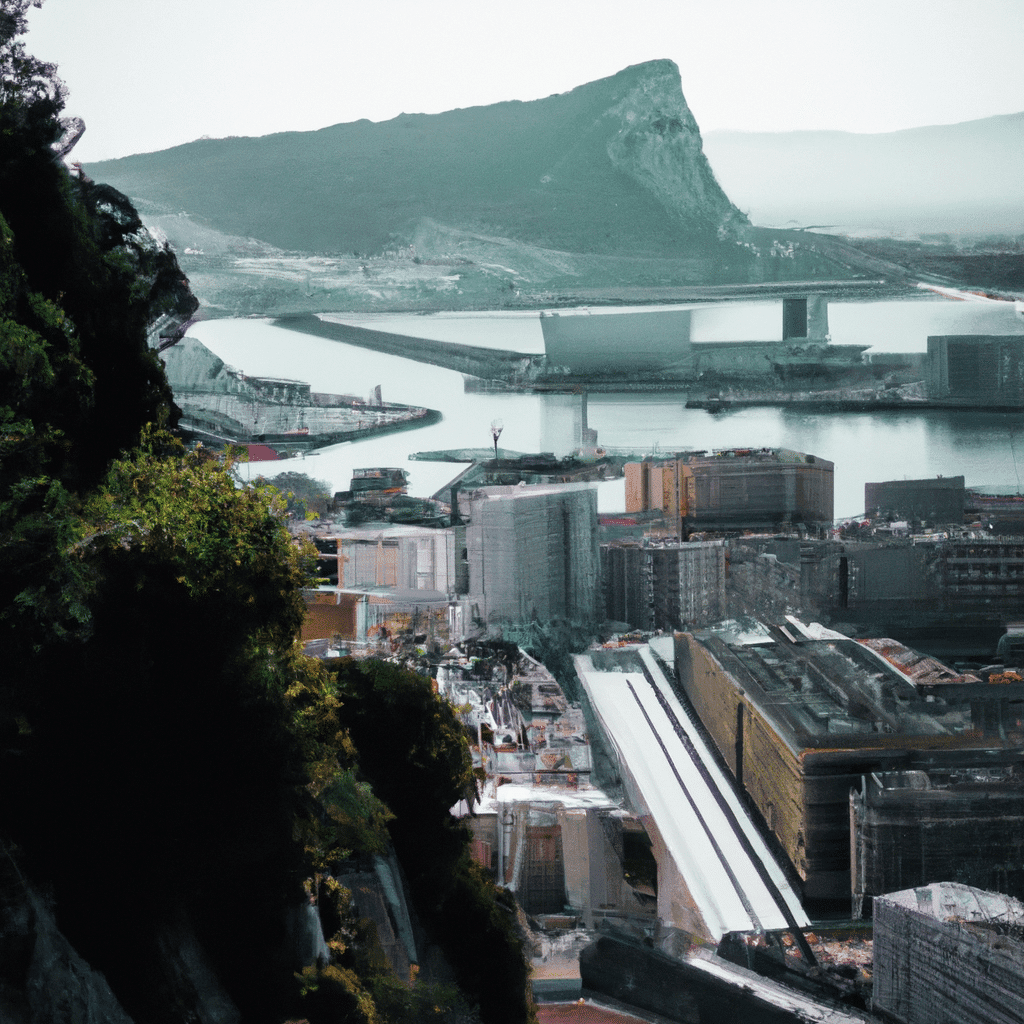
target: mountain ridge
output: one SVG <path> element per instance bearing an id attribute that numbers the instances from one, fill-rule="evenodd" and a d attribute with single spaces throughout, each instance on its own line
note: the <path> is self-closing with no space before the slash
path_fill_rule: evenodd
<path id="1" fill-rule="evenodd" d="M 497 306 L 565 304 L 600 293 L 608 302 L 667 295 L 674 289 L 710 286 L 890 279 L 898 289 L 905 276 L 901 268 L 810 233 L 754 227 L 730 198 L 708 160 L 699 128 L 684 96 L 678 66 L 664 58 L 631 66 L 612 75 L 539 100 L 514 100 L 434 114 L 404 114 L 380 123 L 363 119 L 305 132 L 200 140 L 167 150 L 84 166 L 84 171 L 130 195 L 146 221 L 182 254 L 183 266 L 209 315 L 282 314 L 346 308 L 489 308 Z"/>
<path id="2" fill-rule="evenodd" d="M 611 76 L 541 100 L 511 101 L 432 114 L 402 114 L 386 122 L 354 121 L 305 132 L 197 141 L 170 149 L 85 166 L 88 173 L 147 203 L 187 212 L 230 234 L 255 237 L 283 249 L 332 252 L 353 251 L 378 252 L 397 242 L 408 245 L 422 217 L 456 228 L 528 241 L 547 248 L 597 253 L 626 251 L 671 254 L 691 248 L 694 241 L 741 233 L 747 222 L 718 185 L 704 156 L 699 131 L 683 95 L 677 66 L 669 60 L 634 65 Z"/>

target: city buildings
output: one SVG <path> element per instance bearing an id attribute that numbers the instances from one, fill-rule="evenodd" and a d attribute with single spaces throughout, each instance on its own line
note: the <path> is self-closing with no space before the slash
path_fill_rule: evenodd
<path id="1" fill-rule="evenodd" d="M 627 623 L 635 629 L 646 631 L 671 630 L 711 624 L 727 617 L 726 582 L 726 548 L 724 540 L 682 543 L 675 541 L 632 542 L 620 541 L 601 546 L 605 619 L 610 621 Z"/>
<path id="2" fill-rule="evenodd" d="M 927 884 L 881 896 L 875 900 L 873 985 L 872 1007 L 888 1019 L 914 1024 L 934 1024 L 938 1021 L 956 1021 L 960 1024 L 1012 1024 L 1024 1018 L 1024 904 L 1008 896 L 948 881 Z"/>
<path id="3" fill-rule="evenodd" d="M 588 622 L 600 617 L 600 565 L 597 535 L 596 492 L 589 484 L 526 484 L 478 487 L 460 491 L 446 526 L 427 526 L 378 521 L 348 528 L 337 523 L 298 529 L 311 535 L 320 550 L 320 568 L 325 585 L 307 592 L 307 617 L 302 636 L 307 640 L 334 636 L 358 642 L 420 622 L 414 631 L 456 642 L 477 623 L 485 625 L 559 618 Z"/>
<path id="4" fill-rule="evenodd" d="M 658 509 L 663 513 L 668 527 L 681 539 L 694 531 L 726 531 L 831 526 L 834 514 L 833 463 L 815 456 L 784 449 L 761 448 L 679 453 L 669 458 L 630 463 L 625 465 L 626 513 Z"/>
<path id="5" fill-rule="evenodd" d="M 589 484 L 489 486 L 459 493 L 459 515 L 469 521 L 464 525 L 469 599 L 476 616 L 486 623 L 544 621 L 557 617 L 591 622 L 598 614 L 600 568 L 597 532 L 596 491 Z"/>
<path id="6" fill-rule="evenodd" d="M 963 523 L 965 506 L 965 478 L 961 476 L 951 477 L 941 477 L 919 480 L 899 480 L 865 483 L 865 509 L 868 516 L 883 517 L 900 520 L 905 519 L 926 520 L 935 523 Z"/>
<path id="7" fill-rule="evenodd" d="M 929 336 L 927 342 L 926 382 L 928 399 L 951 405 L 964 405 L 981 408 L 1020 407 L 1024 404 L 1024 335 L 970 335 Z"/>
<path id="8" fill-rule="evenodd" d="M 932 856 L 961 877 L 988 885 L 996 872 L 1013 881 L 1022 878 L 1024 837 L 1021 827 L 998 816 L 1019 797 L 1018 767 L 1024 747 L 1024 683 L 1018 675 L 990 679 L 927 667 L 909 673 L 905 647 L 889 640 L 880 650 L 821 627 L 807 627 L 791 616 L 778 623 L 736 622 L 676 636 L 676 668 L 680 684 L 732 772 L 790 858 L 807 899 L 836 900 L 880 894 L 873 880 L 887 880 L 879 858 L 862 855 L 851 884 L 851 848 L 864 850 L 883 829 L 882 805 L 867 785 L 874 776 L 884 789 L 908 794 L 900 803 L 901 831 L 892 832 L 901 841 L 938 844 Z M 976 783 L 975 797 L 982 801 L 990 792 L 1003 795 L 977 814 L 1000 823 L 995 844 L 979 854 L 974 845 L 978 832 L 965 822 L 955 826 L 958 785 Z M 863 836 L 851 835 L 851 789 L 867 802 Z M 904 858 L 902 884 L 922 884 L 930 879 L 913 876 L 912 859 Z M 927 777 L 933 796 L 922 800 L 915 796 Z M 904 773 L 902 781 L 889 783 L 890 773 Z"/>

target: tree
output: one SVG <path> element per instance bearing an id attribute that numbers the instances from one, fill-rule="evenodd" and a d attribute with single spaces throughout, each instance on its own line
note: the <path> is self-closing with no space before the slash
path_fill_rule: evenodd
<path id="1" fill-rule="evenodd" d="M 290 471 L 280 473 L 265 481 L 285 496 L 287 512 L 297 517 L 322 516 L 328 511 L 332 498 L 331 484 L 326 481 L 315 479 L 303 473 Z"/>
<path id="2" fill-rule="evenodd" d="M 468 855 L 468 830 L 448 813 L 456 801 L 475 793 L 475 779 L 462 725 L 451 706 L 439 699 L 429 679 L 389 663 L 344 659 L 328 668 L 337 678 L 337 694 L 343 702 L 343 720 L 360 755 L 360 769 L 395 816 L 388 826 L 397 854 L 405 869 L 416 908 L 450 958 L 464 992 L 478 1003 L 485 1024 L 522 1024 L 532 1016 L 528 1001 L 528 967 L 515 922 L 514 899 L 500 892 Z"/>
<path id="3" fill-rule="evenodd" d="M 64 92 L 52 67 L 27 56 L 19 40 L 29 0 L 0 0 L 0 650 L 0 840 L 16 848 L 28 875 L 53 895 L 61 928 L 81 954 L 104 975 L 135 1019 L 171 1024 L 196 1015 L 195 1001 L 168 969 L 167 945 L 184 932 L 195 936 L 245 1020 L 276 1022 L 294 1009 L 298 994 L 285 940 L 286 910 L 304 898 L 303 878 L 347 851 L 383 850 L 393 816 L 382 795 L 395 791 L 386 775 L 371 779 L 349 734 L 355 726 L 375 735 L 350 699 L 423 717 L 403 724 L 407 779 L 422 777 L 431 835 L 444 838 L 457 860 L 465 846 L 444 802 L 471 779 L 457 726 L 423 685 L 368 667 L 371 698 L 301 655 L 295 640 L 304 612 L 301 588 L 316 564 L 316 551 L 291 540 L 283 496 L 270 485 L 238 486 L 230 457 L 185 446 L 165 428 L 175 423 L 171 392 L 146 335 L 157 316 L 186 319 L 196 306 L 172 254 L 148 238 L 131 203 L 113 189 L 71 176 L 59 160 Z M 327 978 L 345 998 L 354 993 L 366 1020 L 380 1019 L 353 961 L 335 965 Z M 379 772 L 379 751 L 362 752 Z"/>

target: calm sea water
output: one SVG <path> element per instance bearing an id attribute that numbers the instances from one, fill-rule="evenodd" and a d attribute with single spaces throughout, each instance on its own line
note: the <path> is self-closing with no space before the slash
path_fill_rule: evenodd
<path id="1" fill-rule="evenodd" d="M 1019 493 L 1024 466 L 1024 418 L 1021 414 L 952 411 L 814 414 L 780 409 L 743 409 L 715 415 L 685 408 L 686 392 L 650 395 L 610 394 L 589 396 L 588 421 L 603 445 L 665 452 L 684 448 L 785 447 L 821 456 L 835 463 L 835 516 L 854 516 L 864 510 L 864 482 L 891 479 L 965 475 L 968 485 L 988 485 Z M 462 374 L 278 328 L 260 319 L 201 322 L 189 331 L 231 365 L 247 373 L 308 381 L 315 390 L 366 397 L 378 383 L 386 400 L 440 409 L 444 419 L 431 427 L 329 448 L 289 462 L 251 464 L 248 473 L 297 470 L 327 482 L 333 491 L 347 488 L 353 468 L 378 465 L 402 466 L 410 472 L 410 493 L 423 496 L 438 490 L 464 468 L 459 465 L 408 460 L 412 452 L 463 447 L 490 447 L 492 420 L 503 420 L 500 447 L 523 452 L 549 451 L 562 456 L 574 447 L 573 432 L 580 416 L 577 396 L 465 394 Z M 935 301 L 834 303 L 828 309 L 833 342 L 870 344 L 878 351 L 903 352 L 926 351 L 928 334 L 981 333 L 1022 333 L 1023 326 L 1010 310 L 988 305 L 939 299 Z M 343 321 L 420 337 L 533 352 L 544 351 L 537 313 L 497 313 L 401 314 L 337 314 Z M 696 309 L 693 318 L 694 340 L 767 340 L 780 337 L 780 304 L 752 303 Z M 612 512 L 624 508 L 624 487 L 620 480 L 599 485 L 599 509 Z"/>

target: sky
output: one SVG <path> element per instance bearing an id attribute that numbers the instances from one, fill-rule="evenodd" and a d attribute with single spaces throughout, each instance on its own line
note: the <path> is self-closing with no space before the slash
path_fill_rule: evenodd
<path id="1" fill-rule="evenodd" d="M 531 100 L 566 91 L 648 60 L 670 58 L 680 67 L 683 92 L 701 130 L 781 131 L 830 128 L 854 132 L 884 132 L 1024 111 L 1024 0 L 443 0 L 46 0 L 30 17 L 26 46 L 36 57 L 56 63 L 69 91 L 66 113 L 84 118 L 87 129 L 71 158 L 86 162 L 163 149 L 205 136 L 254 135 L 318 128 L 365 118 L 378 122 L 405 113 L 432 113 L 514 99 Z"/>

